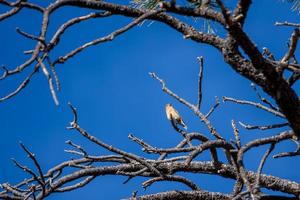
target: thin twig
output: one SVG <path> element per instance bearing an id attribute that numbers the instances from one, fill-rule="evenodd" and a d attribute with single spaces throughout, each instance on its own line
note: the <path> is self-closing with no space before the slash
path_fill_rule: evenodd
<path id="1" fill-rule="evenodd" d="M 13 8 L 10 10 L 0 15 L 0 22 L 3 20 L 7 19 L 7 18 L 12 16 L 18 13 L 22 8 L 23 7 L 20 6 Z M 21 0 L 17 1 L 19 2 L 23 1 Z"/>
<path id="2" fill-rule="evenodd" d="M 287 26 L 300 27 L 300 24 L 298 23 L 291 23 L 286 21 L 284 22 L 276 22 L 275 25 L 278 26 Z"/>
<path id="3" fill-rule="evenodd" d="M 75 147 L 77 149 L 81 151 L 79 152 L 82 152 L 84 157 L 87 157 L 88 155 L 88 154 L 81 146 L 74 143 L 70 140 L 66 141 L 65 143 L 70 145 L 71 146 Z"/>
<path id="4" fill-rule="evenodd" d="M 215 104 L 213 105 L 205 116 L 207 118 L 211 117 L 210 116 L 220 104 L 220 101 L 218 97 L 216 95 L 215 98 Z"/>
<path id="5" fill-rule="evenodd" d="M 44 46 L 45 48 L 46 46 L 45 40 L 40 38 L 40 37 L 27 33 L 23 31 L 18 27 L 16 29 L 17 33 L 18 33 L 23 36 L 29 39 L 34 40 L 41 42 Z"/>
<path id="6" fill-rule="evenodd" d="M 270 147 L 269 148 L 266 152 L 262 158 L 260 162 L 260 164 L 257 171 L 257 175 L 256 179 L 254 183 L 253 189 L 257 191 L 254 191 L 255 194 L 259 192 L 260 184 L 260 180 L 262 169 L 266 160 L 270 154 L 273 150 L 275 146 L 275 143 L 271 143 Z"/>
<path id="7" fill-rule="evenodd" d="M 162 181 L 173 181 L 180 182 L 186 185 L 192 189 L 193 190 L 200 190 L 200 188 L 194 183 L 190 180 L 184 177 L 176 175 L 166 175 L 163 177 L 157 177 L 150 179 L 146 181 L 142 184 L 145 189 L 151 185 L 155 182 Z"/>
<path id="8" fill-rule="evenodd" d="M 87 15 L 82 16 L 74 18 L 68 21 L 59 27 L 54 35 L 50 41 L 48 45 L 48 51 L 55 47 L 56 46 L 60 40 L 60 38 L 67 29 L 75 24 L 79 23 L 92 18 L 105 17 L 110 16 L 111 14 L 110 12 L 106 12 L 94 13 L 94 12 Z"/>
<path id="9" fill-rule="evenodd" d="M 280 112 L 267 107 L 262 105 L 263 104 L 252 102 L 253 101 L 240 100 L 224 96 L 223 97 L 223 102 L 228 101 L 240 104 L 249 105 L 254 106 L 258 108 L 266 111 L 270 113 L 275 115 L 276 116 L 286 119 L 286 117 Z"/>
<path id="10" fill-rule="evenodd" d="M 230 143 L 225 141 L 226 140 L 217 140 L 213 141 L 209 141 L 205 142 L 204 143 L 197 146 L 193 149 L 187 149 L 187 148 L 184 150 L 188 150 L 187 152 L 191 151 L 191 152 L 185 162 L 187 166 L 191 163 L 194 158 L 195 158 L 201 153 L 205 150 L 213 148 L 221 148 L 229 151 L 230 153 L 230 150 L 234 149 L 234 148 Z M 181 149 L 183 150 L 185 148 Z M 169 153 L 171 153 L 170 151 Z"/>
<path id="11" fill-rule="evenodd" d="M 231 120 L 231 124 L 233 129 L 234 134 L 237 147 L 239 150 L 241 147 L 241 143 L 239 134 L 239 130 L 237 129 L 236 124 L 234 120 Z"/>
<path id="12" fill-rule="evenodd" d="M 258 90 L 257 89 L 255 84 L 253 83 L 251 83 L 251 86 L 260 100 L 264 103 L 268 105 L 271 109 L 278 111 L 279 109 L 276 107 L 269 101 L 265 98 L 261 96 Z"/>
<path id="13" fill-rule="evenodd" d="M 204 122 L 207 127 L 212 135 L 216 137 L 218 139 L 224 139 L 224 138 L 220 136 L 220 135 L 217 131 L 213 126 L 209 120 L 208 120 L 204 114 L 202 114 L 196 106 L 190 103 L 184 99 L 180 97 L 169 89 L 166 86 L 165 82 L 154 73 L 150 72 L 152 73 L 149 73 L 150 76 L 160 82 L 162 86 L 162 90 L 174 98 L 181 103 L 185 105 L 189 108 L 199 117 L 202 122 Z"/>
<path id="14" fill-rule="evenodd" d="M 7 183 L 4 183 L 0 185 L 1 187 L 2 188 L 9 192 L 10 192 L 14 195 L 18 197 L 23 197 L 24 199 L 24 193 L 19 191 L 18 188 L 16 188 L 12 186 Z M 26 192 L 28 192 L 27 190 Z"/>
<path id="15" fill-rule="evenodd" d="M 288 62 L 292 57 L 294 54 L 296 50 L 297 45 L 300 32 L 299 33 L 299 28 L 295 28 L 290 38 L 289 48 L 287 53 L 285 55 L 281 60 L 280 62 Z"/>
<path id="16" fill-rule="evenodd" d="M 99 140 L 93 136 L 91 135 L 80 127 L 77 122 L 77 113 L 75 108 L 70 104 L 69 104 L 71 109 L 73 113 L 74 119 L 70 124 L 72 128 L 76 130 L 82 135 L 89 140 L 98 145 L 110 151 L 124 156 L 130 159 L 134 160 L 148 168 L 150 171 L 159 176 L 163 176 L 160 171 L 157 170 L 157 169 L 142 158 L 136 155 L 129 153 L 126 152 L 107 144 Z"/>
<path id="17" fill-rule="evenodd" d="M 40 185 L 42 188 L 44 185 L 44 184 L 40 179 L 32 170 L 27 167 L 22 165 L 16 161 L 16 160 L 12 158 L 12 160 L 15 164 L 15 165 L 24 171 L 28 173 L 32 176 L 34 181 L 37 181 Z"/>
<path id="18" fill-rule="evenodd" d="M 63 56 L 58 59 L 53 63 L 54 65 L 58 63 L 63 63 L 77 54 L 83 50 L 90 46 L 97 45 L 97 44 L 109 41 L 111 41 L 116 37 L 121 34 L 136 26 L 137 25 L 145 19 L 153 15 L 155 15 L 163 11 L 164 10 L 158 10 L 154 11 L 150 11 L 133 20 L 132 22 L 121 28 L 115 31 L 104 37 L 98 38 L 90 42 L 86 43 L 79 47 L 75 49 Z"/>
<path id="19" fill-rule="evenodd" d="M 0 97 L 0 102 L 2 102 L 9 99 L 13 97 L 23 90 L 29 83 L 34 74 L 38 71 L 39 67 L 39 65 L 36 65 L 34 69 L 23 81 L 14 91 L 5 96 L 1 98 Z"/>
<path id="20" fill-rule="evenodd" d="M 59 105 L 59 102 L 54 88 L 53 83 L 52 77 L 49 72 L 42 60 L 38 58 L 38 61 L 42 70 L 42 71 L 46 77 L 48 81 L 49 88 L 54 102 L 57 105 Z"/>
<path id="21" fill-rule="evenodd" d="M 201 57 L 197 57 L 199 63 L 199 67 L 198 82 L 198 98 L 197 107 L 200 111 L 202 99 L 202 84 L 203 74 L 204 60 L 202 55 Z"/>
<path id="22" fill-rule="evenodd" d="M 244 128 L 250 130 L 257 130 L 255 129 L 263 130 L 267 130 L 277 128 L 281 128 L 287 126 L 289 126 L 289 123 L 281 123 L 277 124 L 265 125 L 252 125 L 246 124 L 242 122 L 239 121 L 239 124 Z"/>
<path id="23" fill-rule="evenodd" d="M 54 66 L 52 61 L 51 61 L 49 56 L 46 57 L 46 58 L 49 65 L 51 69 L 52 74 L 54 77 L 56 86 L 56 90 L 59 91 L 61 86 L 60 85 L 59 77 L 58 77 L 55 66 Z"/>
<path id="24" fill-rule="evenodd" d="M 38 171 L 39 175 L 39 176 L 41 179 L 41 183 L 42 183 L 41 185 L 43 193 L 44 195 L 45 193 L 45 178 L 42 171 L 41 167 L 34 154 L 31 152 L 29 150 L 24 144 L 20 142 L 20 145 L 25 152 L 26 152 L 29 157 L 34 163 Z"/>
<path id="25" fill-rule="evenodd" d="M 295 151 L 291 152 L 285 152 L 274 155 L 273 158 L 278 158 L 287 157 L 291 157 L 300 155 L 300 145 L 298 141 L 292 139 L 291 141 L 293 141 L 296 145 L 297 147 Z"/>
<path id="26" fill-rule="evenodd" d="M 243 157 L 246 152 L 252 148 L 260 146 L 267 144 L 278 143 L 285 140 L 290 139 L 294 137 L 294 135 L 292 131 L 286 131 L 274 136 L 254 140 L 244 145 L 238 152 L 237 159 L 237 163 L 239 168 L 240 176 L 241 176 L 243 181 L 247 187 L 248 191 L 252 194 L 250 195 L 254 195 L 253 187 L 249 180 L 249 179 L 244 166 Z"/>
<path id="27" fill-rule="evenodd" d="M 69 191 L 83 187 L 89 183 L 94 179 L 97 177 L 95 176 L 90 176 L 86 178 L 82 181 L 73 185 L 64 187 L 62 188 L 55 189 L 55 192 L 64 192 Z"/>

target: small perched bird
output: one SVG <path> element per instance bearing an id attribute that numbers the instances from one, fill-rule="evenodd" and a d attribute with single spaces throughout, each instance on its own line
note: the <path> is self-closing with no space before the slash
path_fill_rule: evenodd
<path id="1" fill-rule="evenodd" d="M 165 108 L 166 110 L 167 119 L 171 121 L 171 122 L 175 127 L 178 124 L 182 126 L 185 129 L 187 129 L 187 127 L 183 120 L 176 109 L 170 104 L 166 104 Z"/>

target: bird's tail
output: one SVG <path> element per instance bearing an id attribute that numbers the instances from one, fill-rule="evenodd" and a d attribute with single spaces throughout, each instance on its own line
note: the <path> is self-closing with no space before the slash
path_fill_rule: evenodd
<path id="1" fill-rule="evenodd" d="M 180 123 L 183 127 L 186 131 L 187 130 L 187 126 L 181 118 Z"/>

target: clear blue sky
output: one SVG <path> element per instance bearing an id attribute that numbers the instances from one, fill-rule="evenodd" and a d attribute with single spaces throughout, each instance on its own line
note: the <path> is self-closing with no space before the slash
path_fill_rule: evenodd
<path id="1" fill-rule="evenodd" d="M 250 100 L 258 101 L 249 81 L 235 73 L 224 61 L 216 50 L 208 46 L 183 39 L 179 33 L 157 22 L 146 21 L 142 26 L 136 27 L 113 41 L 89 48 L 63 65 L 58 65 L 57 70 L 62 87 L 58 94 L 60 106 L 54 106 L 45 77 L 40 73 L 34 77 L 27 88 L 14 98 L 0 104 L 1 139 L 0 144 L 1 159 L 0 166 L 0 182 L 18 183 L 28 175 L 14 166 L 9 159 L 13 157 L 23 164 L 33 166 L 19 146 L 17 141 L 21 141 L 35 153 L 45 171 L 59 163 L 74 156 L 63 152 L 69 147 L 63 142 L 70 140 L 83 146 L 91 153 L 101 155 L 108 152 L 88 142 L 76 132 L 64 129 L 73 117 L 67 105 L 68 100 L 78 109 L 80 125 L 101 140 L 127 151 L 143 155 L 138 145 L 128 140 L 127 135 L 132 133 L 157 147 L 172 147 L 181 140 L 181 136 L 173 130 L 165 116 L 164 105 L 171 102 L 180 112 L 191 131 L 199 131 L 209 136 L 207 129 L 202 125 L 192 112 L 162 92 L 159 83 L 149 77 L 148 72 L 155 72 L 165 80 L 170 89 L 191 102 L 196 102 L 197 94 L 197 77 L 198 71 L 197 56 L 204 56 L 205 60 L 203 87 L 204 94 L 202 110 L 205 114 L 214 103 L 214 96 L 228 96 Z M 291 5 L 278 0 L 272 1 L 254 1 L 245 25 L 247 32 L 260 49 L 267 47 L 273 52 L 276 58 L 283 56 L 286 50 L 286 43 L 293 29 L 273 26 L 275 21 L 284 21 L 299 22 L 299 14 L 290 10 Z M 121 184 L 127 177 L 104 176 L 98 178 L 86 187 L 69 193 L 54 195 L 48 199 L 119 199 L 130 196 L 132 191 L 138 190 L 138 195 L 173 189 L 189 189 L 182 185 L 167 182 L 155 184 L 146 191 L 140 185 L 145 179 L 134 179 L 125 185 Z M 0 63 L 13 68 L 27 59 L 21 52 L 34 47 L 34 43 L 15 33 L 15 27 L 19 27 L 23 30 L 38 35 L 41 16 L 34 12 L 24 10 L 14 17 L 0 23 L 0 44 L 1 48 Z M 52 56 L 62 55 L 75 47 L 96 37 L 102 36 L 132 20 L 121 16 L 104 19 L 98 19 L 75 26 L 67 31 Z M 228 103 L 222 103 L 211 119 L 221 135 L 227 138 L 234 138 L 229 120 L 234 119 L 253 124 L 267 124 L 280 121 L 269 114 L 246 106 L 241 106 Z M 263 172 L 300 182 L 300 174 L 296 172 L 300 163 L 300 157 L 291 159 L 268 160 Z M 213 191 L 230 192 L 233 181 L 206 175 L 194 175 L 192 179 L 198 183 L 201 188 Z M 48 38 L 58 26 L 70 18 L 86 13 L 77 9 L 65 8 L 52 16 Z M 259 161 L 267 148 L 249 151 L 246 157 L 246 169 L 257 170 Z M 4 95 L 16 88 L 16 81 L 21 81 L 30 70 L 26 70 L 23 74 L 0 82 L 0 96 Z M 269 136 L 277 131 L 267 132 L 246 131 L 240 128 L 243 143 L 255 138 Z M 293 143 L 281 143 L 274 152 L 294 150 Z M 203 30 L 203 20 L 197 20 L 196 27 Z M 208 160 L 208 155 L 204 154 L 198 160 Z M 222 29 L 217 29 L 217 33 L 222 33 Z M 295 89 L 299 92 L 299 84 Z"/>

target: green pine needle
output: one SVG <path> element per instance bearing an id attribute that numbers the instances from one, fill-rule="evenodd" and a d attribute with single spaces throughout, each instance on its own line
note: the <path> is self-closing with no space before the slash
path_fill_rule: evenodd
<path id="1" fill-rule="evenodd" d="M 161 1 L 159 0 L 133 0 L 132 3 L 134 6 L 135 7 L 136 7 L 140 9 L 149 9 L 151 10 L 159 8 L 158 7 L 158 3 Z"/>

